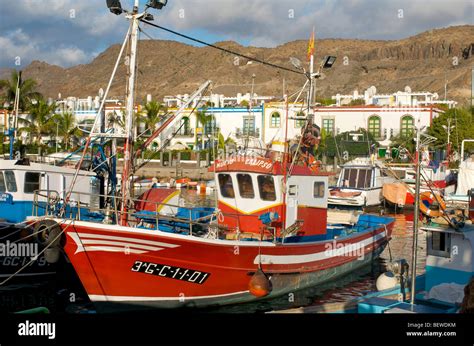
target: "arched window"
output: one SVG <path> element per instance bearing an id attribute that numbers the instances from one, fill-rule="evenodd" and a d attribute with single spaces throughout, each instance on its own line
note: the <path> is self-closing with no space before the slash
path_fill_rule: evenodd
<path id="1" fill-rule="evenodd" d="M 409 137 L 413 134 L 414 130 L 414 118 L 410 115 L 405 115 L 401 118 L 400 133 L 401 137 L 405 138 Z"/>
<path id="2" fill-rule="evenodd" d="M 281 123 L 281 118 L 279 113 L 277 112 L 275 112 L 271 114 L 270 124 L 270 128 L 271 127 L 277 128 L 280 127 Z"/>
<path id="3" fill-rule="evenodd" d="M 369 117 L 368 122 L 368 131 L 375 139 L 379 139 L 381 136 L 381 119 L 380 117 L 376 115 L 373 115 Z"/>

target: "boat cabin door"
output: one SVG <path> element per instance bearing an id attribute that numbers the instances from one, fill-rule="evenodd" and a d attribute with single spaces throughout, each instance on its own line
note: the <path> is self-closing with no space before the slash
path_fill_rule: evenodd
<path id="1" fill-rule="evenodd" d="M 298 215 L 298 185 L 290 180 L 289 180 L 288 184 L 286 198 L 286 221 L 285 228 L 288 228 L 296 222 Z"/>

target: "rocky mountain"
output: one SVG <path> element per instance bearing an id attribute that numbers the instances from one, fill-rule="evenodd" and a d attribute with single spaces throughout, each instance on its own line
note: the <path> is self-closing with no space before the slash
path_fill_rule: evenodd
<path id="1" fill-rule="evenodd" d="M 468 103 L 471 95 L 471 71 L 474 61 L 474 25 L 466 25 L 432 30 L 404 39 L 393 41 L 342 39 L 329 39 L 317 40 L 315 45 L 316 61 L 329 54 L 337 56 L 337 61 L 332 69 L 324 71 L 324 75 L 317 83 L 317 97 L 329 97 L 337 93 L 345 94 L 352 93 L 356 88 L 360 92 L 374 84 L 381 93 L 395 92 L 409 85 L 413 91 L 429 91 L 438 93 L 444 98 L 445 79 L 448 83 L 448 99 L 454 99 L 462 103 Z M 138 98 L 142 99 L 147 94 L 151 94 L 153 98 L 161 100 L 163 96 L 190 93 L 207 78 L 214 82 L 213 92 L 229 95 L 250 92 L 252 75 L 256 74 L 254 91 L 261 95 L 273 95 L 280 98 L 284 91 L 290 94 L 300 89 L 305 80 L 304 76 L 235 57 L 210 47 L 198 47 L 173 41 L 159 40 L 141 40 L 139 46 Z M 38 80 L 38 89 L 46 96 L 56 98 L 60 92 L 62 97 L 71 96 L 83 97 L 97 95 L 99 88 L 105 88 L 119 51 L 120 45 L 113 45 L 88 64 L 65 68 L 38 61 L 34 61 L 24 69 L 24 76 Z M 220 42 L 216 45 L 269 62 L 291 68 L 289 57 L 296 57 L 306 63 L 307 40 L 297 40 L 272 48 L 246 47 L 232 41 Z M 112 87 L 110 97 L 124 97 L 126 70 L 123 62 L 118 70 L 118 77 Z"/>

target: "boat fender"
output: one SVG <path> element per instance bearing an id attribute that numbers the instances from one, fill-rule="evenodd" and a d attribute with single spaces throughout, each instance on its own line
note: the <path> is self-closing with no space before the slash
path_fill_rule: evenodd
<path id="1" fill-rule="evenodd" d="M 384 273 L 383 273 L 377 278 L 376 283 L 376 287 L 378 291 L 381 291 L 393 288 L 398 284 L 398 280 L 393 272 L 386 272 Z"/>
<path id="2" fill-rule="evenodd" d="M 249 283 L 249 292 L 253 295 L 257 297 L 264 297 L 268 295 L 272 290 L 272 286 L 271 282 L 267 277 L 263 271 L 259 268 L 252 277 Z"/>
<path id="3" fill-rule="evenodd" d="M 43 220 L 36 223 L 33 231 L 35 240 L 40 246 L 44 247 L 48 246 L 51 248 L 59 246 L 60 242 L 60 238 L 61 229 L 59 225 L 55 221 L 51 220 Z"/>

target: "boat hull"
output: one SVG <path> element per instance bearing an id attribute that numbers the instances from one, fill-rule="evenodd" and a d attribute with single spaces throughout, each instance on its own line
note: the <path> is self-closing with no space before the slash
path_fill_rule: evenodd
<path id="1" fill-rule="evenodd" d="M 393 221 L 387 225 L 378 225 L 369 230 L 351 237 L 347 236 L 336 240 L 286 244 L 254 241 L 234 241 L 210 239 L 116 226 L 111 226 L 77 221 L 71 224 L 57 220 L 65 230 L 66 236 L 65 250 L 91 300 L 99 311 L 122 310 L 150 308 L 204 307 L 248 302 L 260 299 L 249 293 L 249 281 L 260 266 L 272 284 L 272 290 L 266 299 L 297 291 L 330 280 L 367 264 L 380 254 L 390 237 Z"/>

